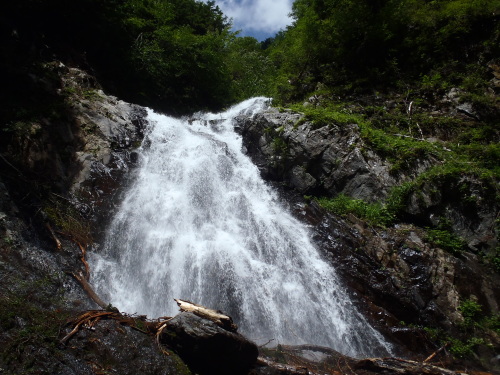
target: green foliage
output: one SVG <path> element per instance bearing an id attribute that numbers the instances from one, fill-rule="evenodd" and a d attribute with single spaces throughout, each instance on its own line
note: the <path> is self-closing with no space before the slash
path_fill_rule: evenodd
<path id="1" fill-rule="evenodd" d="M 288 145 L 284 139 L 280 136 L 279 135 L 275 137 L 274 137 L 271 144 L 274 152 L 279 155 L 284 156 L 287 154 L 288 150 Z"/>
<path id="2" fill-rule="evenodd" d="M 391 135 L 381 130 L 376 129 L 366 123 L 361 129 L 361 135 L 364 140 L 369 145 L 381 155 L 386 157 L 393 162 L 392 172 L 396 172 L 406 167 L 410 167 L 420 160 L 431 157 L 439 157 L 441 153 L 437 145 L 428 142 L 406 137 L 395 135 Z"/>
<path id="3" fill-rule="evenodd" d="M 448 89 L 450 82 L 447 77 L 456 77 L 459 72 L 476 70 L 478 56 L 485 62 L 499 54 L 500 29 L 498 19 L 499 0 L 440 0 L 423 2 L 416 0 L 361 1 L 295 0 L 292 15 L 295 23 L 274 40 L 269 48 L 270 54 L 282 73 L 291 81 L 291 90 L 276 91 L 283 101 L 294 101 L 313 89 L 318 81 L 332 87 L 342 85 L 347 87 L 354 82 L 351 88 L 362 86 L 370 88 L 376 85 L 386 86 L 404 77 L 420 78 L 423 91 Z M 463 85 L 475 84 L 471 80 Z"/>
<path id="4" fill-rule="evenodd" d="M 386 205 L 389 212 L 390 212 L 396 217 L 406 208 L 408 199 L 413 192 L 417 188 L 413 182 L 406 182 L 401 185 L 393 187 L 390 192 L 386 201 Z"/>
<path id="5" fill-rule="evenodd" d="M 15 69 L 16 59 L 20 60 L 22 69 L 31 69 L 29 60 L 42 61 L 50 59 L 55 51 L 60 52 L 58 57 L 85 66 L 91 65 L 107 90 L 125 99 L 172 112 L 182 113 L 206 108 L 217 109 L 231 102 L 231 79 L 226 63 L 227 45 L 232 36 L 229 30 L 230 24 L 213 1 L 201 2 L 194 0 L 102 0 L 83 0 L 79 2 L 68 2 L 60 0 L 50 0 L 43 2 L 21 0 L 13 4 L 9 4 L 3 9 L 5 16 L 11 19 L 12 27 L 17 33 L 13 36 L 2 35 L 2 42 L 11 61 L 7 62 L 9 70 Z"/>
<path id="6" fill-rule="evenodd" d="M 361 124 L 365 122 L 362 116 L 358 114 L 354 114 L 350 111 L 340 106 L 332 105 L 324 107 L 303 106 L 299 104 L 291 105 L 291 109 L 304 114 L 304 116 L 300 121 L 300 122 L 311 121 L 316 129 L 325 126 L 351 124 Z"/>
<path id="7" fill-rule="evenodd" d="M 466 245 L 464 241 L 453 232 L 450 221 L 442 217 L 436 227 L 437 228 L 427 229 L 427 234 L 426 239 L 435 246 L 439 247 L 455 255 L 460 255 L 464 250 Z"/>
<path id="8" fill-rule="evenodd" d="M 464 323 L 465 327 L 471 327 L 475 325 L 482 317 L 482 307 L 476 300 L 472 299 L 466 299 L 461 302 L 458 309 L 461 313 L 464 319 Z"/>
<path id="9" fill-rule="evenodd" d="M 474 352 L 474 346 L 485 344 L 485 339 L 474 337 L 464 341 L 454 338 L 450 339 L 449 343 L 451 344 L 449 349 L 453 356 L 459 358 L 469 358 L 473 356 Z"/>
<path id="10" fill-rule="evenodd" d="M 355 199 L 342 194 L 340 194 L 333 198 L 318 198 L 317 201 L 322 207 L 334 213 L 344 216 L 348 214 L 352 214 L 366 221 L 372 225 L 381 226 L 386 226 L 392 223 L 394 219 L 393 214 L 388 210 L 386 206 L 378 203 L 368 203 L 360 199 Z"/>
<path id="11" fill-rule="evenodd" d="M 460 255 L 464 250 L 465 245 L 463 240 L 461 239 L 449 230 L 435 229 L 428 229 L 426 239 L 430 242 L 435 246 L 439 247 L 455 255 Z"/>
<path id="12" fill-rule="evenodd" d="M 273 83 L 277 73 L 274 65 L 269 57 L 262 51 L 260 43 L 256 39 L 249 37 L 233 37 L 228 44 L 228 52 L 225 60 L 232 82 L 232 98 L 238 101 L 257 96 L 271 96 Z"/>

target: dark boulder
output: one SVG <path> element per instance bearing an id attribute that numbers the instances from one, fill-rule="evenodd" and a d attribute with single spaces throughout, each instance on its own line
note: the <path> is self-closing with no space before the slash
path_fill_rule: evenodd
<path id="1" fill-rule="evenodd" d="M 192 313 L 182 313 L 171 319 L 160 336 L 160 342 L 177 352 L 193 371 L 200 374 L 245 374 L 256 362 L 259 350 L 255 344 L 239 334 L 225 330 L 211 321 L 197 316 Z"/>

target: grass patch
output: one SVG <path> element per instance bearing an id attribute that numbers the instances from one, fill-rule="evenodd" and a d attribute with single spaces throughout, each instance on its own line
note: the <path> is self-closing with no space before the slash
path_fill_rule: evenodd
<path id="1" fill-rule="evenodd" d="M 391 224 L 394 220 L 394 216 L 385 205 L 378 203 L 368 203 L 363 200 L 351 198 L 343 194 L 340 194 L 334 198 L 320 198 L 316 199 L 320 206 L 338 215 L 345 216 L 348 214 L 352 214 L 368 222 L 369 224 L 377 226 L 386 226 Z"/>
<path id="2" fill-rule="evenodd" d="M 337 125 L 358 124 L 365 122 L 363 115 L 355 113 L 345 107 L 333 104 L 325 107 L 320 107 L 304 106 L 300 104 L 291 105 L 291 109 L 304 114 L 304 117 L 298 121 L 297 126 L 305 122 L 310 121 L 313 125 L 314 128 L 319 128 L 325 126 Z"/>

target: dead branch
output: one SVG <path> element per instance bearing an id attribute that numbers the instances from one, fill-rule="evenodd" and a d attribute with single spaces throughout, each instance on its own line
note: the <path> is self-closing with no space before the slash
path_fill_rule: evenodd
<path id="1" fill-rule="evenodd" d="M 90 276 L 90 268 L 86 260 L 86 250 L 87 244 L 83 245 L 76 239 L 71 235 L 67 233 L 60 231 L 55 231 L 55 232 L 66 237 L 75 243 L 80 249 L 82 253 L 82 255 L 80 258 L 85 268 L 86 274 L 85 272 L 85 277 L 87 281 L 89 280 Z"/>
<path id="2" fill-rule="evenodd" d="M 135 316 L 123 314 L 116 311 L 89 310 L 85 312 L 73 320 L 68 322 L 68 324 L 73 324 L 73 328 L 60 342 L 64 344 L 76 333 L 79 331 L 82 326 L 93 327 L 96 323 L 102 319 L 112 319 L 118 322 L 119 324 L 124 325 L 148 335 L 155 335 L 160 349 L 164 354 L 169 355 L 161 346 L 159 342 L 158 337 L 166 326 L 166 322 L 173 318 L 169 318 L 165 321 L 149 321 L 143 316 Z"/>
<path id="3" fill-rule="evenodd" d="M 276 339 L 271 339 L 269 340 L 265 343 L 259 346 L 259 348 L 260 348 L 264 347 Z"/>
<path id="4" fill-rule="evenodd" d="M 46 226 L 50 233 L 52 237 L 56 244 L 56 246 L 58 250 L 62 250 L 62 245 L 60 241 L 57 237 L 54 231 L 48 222 L 47 221 Z"/>
<path id="5" fill-rule="evenodd" d="M 232 318 L 226 315 L 219 311 L 213 310 L 197 304 L 193 303 L 189 301 L 178 299 L 174 299 L 180 308 L 181 311 L 186 312 L 191 312 L 198 316 L 212 321 L 216 324 L 225 329 L 232 332 L 237 332 L 237 325 L 233 323 Z"/>
<path id="6" fill-rule="evenodd" d="M 79 330 L 82 325 L 86 324 L 91 327 L 99 320 L 104 316 L 109 316 L 117 313 L 105 311 L 88 311 L 81 315 L 73 321 L 74 327 L 60 342 L 64 344 Z"/>
<path id="7" fill-rule="evenodd" d="M 86 260 L 86 249 L 80 242 L 76 241 L 75 242 L 79 247 L 82 253 L 82 255 L 80 258 L 82 262 L 84 265 L 86 273 L 85 274 L 85 279 L 88 281 L 90 277 L 90 268 Z"/>
<path id="8" fill-rule="evenodd" d="M 424 360 L 423 363 L 429 362 L 430 361 L 438 354 L 442 351 L 448 346 L 449 346 L 449 343 L 446 343 L 446 344 L 437 350 Z"/>
<path id="9" fill-rule="evenodd" d="M 22 178 L 26 180 L 24 177 L 23 173 L 17 168 L 12 164 L 1 154 L 0 153 L 0 158 L 9 166 L 15 170 Z"/>
<path id="10" fill-rule="evenodd" d="M 426 141 L 425 139 L 421 138 L 417 138 L 412 136 L 400 134 L 393 134 L 394 136 L 398 136 L 403 138 L 407 138 L 418 141 Z"/>
<path id="11" fill-rule="evenodd" d="M 104 310 L 108 309 L 109 305 L 105 303 L 102 299 L 100 299 L 87 281 L 85 277 L 80 273 L 82 272 L 77 273 L 73 272 L 67 272 L 67 273 L 75 278 L 80 284 L 84 290 L 93 301 Z"/>

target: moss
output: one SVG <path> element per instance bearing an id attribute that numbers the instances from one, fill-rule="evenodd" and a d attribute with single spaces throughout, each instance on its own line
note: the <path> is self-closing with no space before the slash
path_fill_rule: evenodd
<path id="1" fill-rule="evenodd" d="M 319 128 L 325 126 L 353 124 L 359 124 L 365 121 L 362 115 L 354 113 L 344 106 L 331 104 L 323 107 L 310 107 L 312 106 L 305 107 L 299 103 L 291 106 L 293 110 L 304 114 L 304 117 L 298 121 L 297 126 L 307 121 L 312 122 L 314 128 Z"/>
<path id="2" fill-rule="evenodd" d="M 74 207 L 70 202 L 57 196 L 54 195 L 44 203 L 44 211 L 50 221 L 54 224 L 66 235 L 83 245 L 92 243 L 91 228 L 89 223 Z"/>
<path id="3" fill-rule="evenodd" d="M 182 360 L 179 356 L 174 353 L 170 352 L 169 357 L 173 363 L 172 364 L 173 369 L 175 369 L 175 374 L 182 375 L 192 375 L 192 373 L 188 367 Z"/>
<path id="4" fill-rule="evenodd" d="M 9 287 L 3 289 L 0 293 L 0 327 L 4 334 L 0 336 L 4 347 L 1 360 L 17 373 L 30 373 L 39 358 L 31 354 L 31 348 L 36 347 L 38 352 L 44 352 L 52 356 L 62 355 L 58 347 L 60 330 L 70 314 L 56 308 L 64 303 L 60 294 L 54 293 L 53 286 L 58 284 L 57 274 L 40 279 L 30 280 L 23 280 L 11 278 L 7 280 Z"/>
<path id="5" fill-rule="evenodd" d="M 454 255 L 460 255 L 465 249 L 465 242 L 450 230 L 442 229 L 428 229 L 426 239 L 428 241 L 433 245 L 442 249 Z"/>

